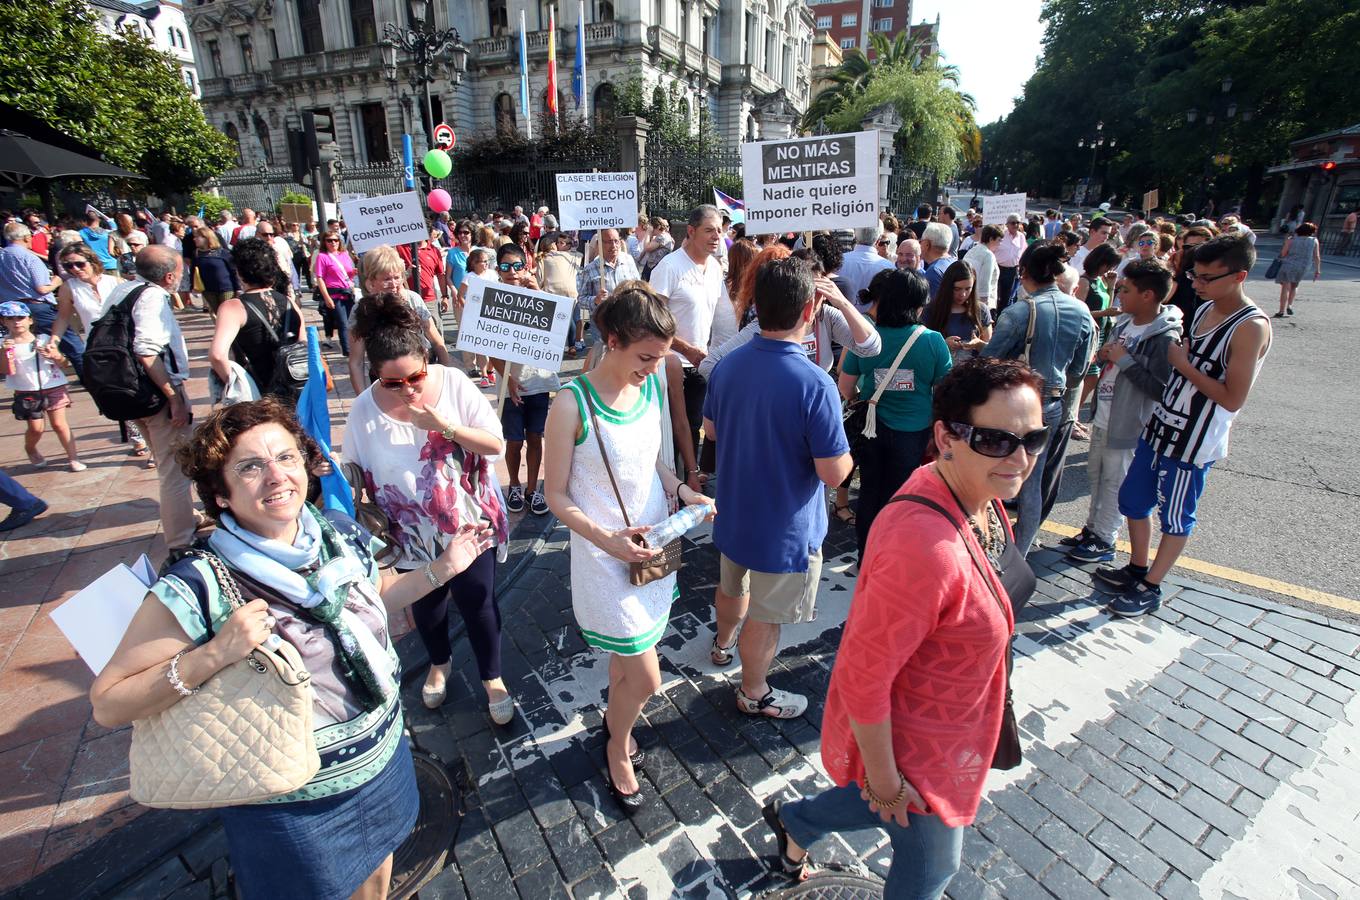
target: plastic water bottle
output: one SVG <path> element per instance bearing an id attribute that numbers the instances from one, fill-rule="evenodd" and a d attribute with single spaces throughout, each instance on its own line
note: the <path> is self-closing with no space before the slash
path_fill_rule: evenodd
<path id="1" fill-rule="evenodd" d="M 682 536 L 702 522 L 712 510 L 712 506 L 705 504 L 682 506 L 677 512 L 653 527 L 642 536 L 649 547 L 659 549 L 676 539 Z"/>

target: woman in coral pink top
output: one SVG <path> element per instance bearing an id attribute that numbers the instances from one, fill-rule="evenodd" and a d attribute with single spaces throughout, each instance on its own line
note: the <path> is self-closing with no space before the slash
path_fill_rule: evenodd
<path id="1" fill-rule="evenodd" d="M 935 463 L 917 469 L 875 520 L 834 668 L 822 724 L 822 761 L 837 787 L 797 802 L 767 804 L 763 815 L 776 833 L 784 871 L 805 878 L 808 860 L 806 848 L 827 833 L 881 827 L 890 835 L 894 855 L 883 894 L 889 898 L 939 898 L 959 866 L 963 827 L 973 822 L 989 768 L 997 761 L 1008 687 L 1008 645 L 1014 626 L 1013 612 L 1032 594 L 1035 578 L 1017 549 L 999 500 L 1015 497 L 1047 440 L 1040 400 L 1042 379 L 1021 362 L 976 358 L 956 367 L 938 384 L 933 401 L 933 437 L 941 455 Z"/>

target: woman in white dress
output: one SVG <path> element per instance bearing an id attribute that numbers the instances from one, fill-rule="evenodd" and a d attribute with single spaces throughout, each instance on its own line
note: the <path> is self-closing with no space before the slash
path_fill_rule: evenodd
<path id="1" fill-rule="evenodd" d="M 664 632 L 677 588 L 675 575 L 636 588 L 629 581 L 629 564 L 649 560 L 656 553 L 633 539 L 667 517 L 673 497 L 686 504 L 708 504 L 712 502 L 680 481 L 662 459 L 661 423 L 662 369 L 675 333 L 675 322 L 663 299 L 642 281 L 625 281 L 595 309 L 593 321 L 607 352 L 594 368 L 559 391 L 546 425 L 546 493 L 550 510 L 571 529 L 571 578 L 574 613 L 587 644 L 611 653 L 608 707 L 605 716 L 607 781 L 610 791 L 629 813 L 644 803 L 635 770 L 644 760 L 630 734 L 645 702 L 662 684 L 654 645 Z M 602 449 L 627 512 L 628 528 L 613 487 Z"/>

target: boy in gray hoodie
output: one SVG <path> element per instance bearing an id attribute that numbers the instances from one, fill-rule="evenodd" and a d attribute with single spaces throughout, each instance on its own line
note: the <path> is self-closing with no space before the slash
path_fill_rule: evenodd
<path id="1" fill-rule="evenodd" d="M 1138 260 L 1128 264 L 1116 292 L 1122 313 L 1105 345 L 1097 352 L 1097 361 L 1103 364 L 1097 387 L 1097 405 L 1092 425 L 1087 468 L 1091 500 L 1086 523 L 1080 535 L 1068 539 L 1068 559 L 1080 563 L 1104 562 L 1114 558 L 1114 543 L 1123 519 L 1118 507 L 1118 492 L 1133 459 L 1135 447 L 1156 402 L 1161 397 L 1172 370 L 1167 353 L 1168 346 L 1180 339 L 1182 326 L 1179 308 L 1163 305 L 1172 287 L 1172 273 L 1156 260 Z"/>

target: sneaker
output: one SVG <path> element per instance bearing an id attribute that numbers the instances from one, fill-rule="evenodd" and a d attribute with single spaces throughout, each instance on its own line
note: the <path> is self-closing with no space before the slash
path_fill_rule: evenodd
<path id="1" fill-rule="evenodd" d="M 530 509 L 533 514 L 538 515 L 544 515 L 548 514 L 549 510 L 544 494 L 536 490 L 530 494 Z"/>
<path id="2" fill-rule="evenodd" d="M 497 372 L 493 369 L 487 369 L 486 376 L 489 380 L 491 385 L 496 385 L 498 381 Z"/>
<path id="3" fill-rule="evenodd" d="M 514 485 L 509 488 L 507 495 L 507 507 L 509 512 L 522 512 L 524 508 L 524 491 L 522 486 L 518 485 Z"/>
<path id="4" fill-rule="evenodd" d="M 5 532 L 17 529 L 27 524 L 40 515 L 47 511 L 48 507 L 47 503 L 39 499 L 36 504 L 23 509 L 13 508 L 4 520 L 0 521 L 0 532 Z"/>
<path id="5" fill-rule="evenodd" d="M 1112 615 L 1122 618 L 1137 617 L 1155 611 L 1160 608 L 1162 600 L 1161 586 L 1151 584 L 1140 578 L 1127 590 L 1111 601 L 1108 607 Z"/>
<path id="6" fill-rule="evenodd" d="M 1147 574 L 1147 569 L 1129 564 L 1123 567 L 1099 567 L 1093 574 L 1096 589 L 1112 593 L 1122 593 L 1130 588 Z"/>
<path id="7" fill-rule="evenodd" d="M 1058 545 L 1065 547 L 1075 547 L 1094 537 L 1093 533 L 1084 526 L 1079 533 L 1063 538 L 1058 541 Z"/>
<path id="8" fill-rule="evenodd" d="M 1088 539 L 1071 548 L 1066 555 L 1066 559 L 1079 563 L 1093 563 L 1113 560 L 1115 553 L 1115 548 L 1098 537 L 1090 536 Z"/>
<path id="9" fill-rule="evenodd" d="M 487 388 L 492 386 L 493 382 L 487 375 L 483 375 L 478 382 L 478 386 L 482 388 Z"/>
<path id="10" fill-rule="evenodd" d="M 747 696 L 739 686 L 736 690 L 736 703 L 738 710 L 747 715 L 786 719 L 794 718 L 800 716 L 806 711 L 808 704 L 807 698 L 803 695 L 771 689 L 760 699 L 754 700 Z"/>
<path id="11" fill-rule="evenodd" d="M 1295 312 L 1293 308 L 1289 307 L 1286 311 L 1286 316 L 1294 316 Z"/>

